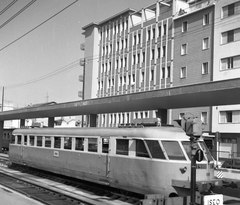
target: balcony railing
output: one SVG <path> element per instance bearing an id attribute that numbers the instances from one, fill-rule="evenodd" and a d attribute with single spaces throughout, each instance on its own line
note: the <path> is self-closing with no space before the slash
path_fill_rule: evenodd
<path id="1" fill-rule="evenodd" d="M 187 8 L 184 9 L 180 8 L 175 15 L 175 17 L 177 17 L 191 13 L 196 11 L 207 7 L 213 5 L 213 3 L 217 0 L 209 0 L 205 1 L 197 3 L 191 5 Z"/>

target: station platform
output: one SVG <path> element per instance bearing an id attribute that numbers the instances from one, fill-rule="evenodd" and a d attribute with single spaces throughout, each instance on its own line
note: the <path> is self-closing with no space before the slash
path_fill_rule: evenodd
<path id="1" fill-rule="evenodd" d="M 43 203 L 38 202 L 33 199 L 21 194 L 1 185 L 0 186 L 0 197 L 1 201 L 0 204 L 3 205 L 36 205 L 43 205 Z"/>

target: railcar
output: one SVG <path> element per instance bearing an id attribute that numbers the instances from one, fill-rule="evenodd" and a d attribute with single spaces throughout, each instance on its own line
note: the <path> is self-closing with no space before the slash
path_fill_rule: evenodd
<path id="1" fill-rule="evenodd" d="M 2 140 L 3 138 L 2 143 L 3 143 L 2 146 L 3 151 L 8 151 L 9 149 L 9 145 L 12 139 L 12 133 L 14 129 L 8 128 L 10 129 L 4 129 L 3 132 Z"/>
<path id="2" fill-rule="evenodd" d="M 161 194 L 167 197 L 179 195 L 176 189 L 172 188 L 172 179 L 190 181 L 191 160 L 191 152 L 189 138 L 181 128 L 171 127 L 145 127 L 143 128 L 43 128 L 17 129 L 12 132 L 15 138 L 12 144 L 10 144 L 9 159 L 12 163 L 21 164 L 55 173 L 64 175 L 109 186 L 142 194 Z M 196 171 L 197 181 L 208 181 L 214 178 L 214 162 L 202 139 L 200 139 L 197 146 L 204 151 L 204 157 L 203 161 L 197 163 L 197 169 Z"/>

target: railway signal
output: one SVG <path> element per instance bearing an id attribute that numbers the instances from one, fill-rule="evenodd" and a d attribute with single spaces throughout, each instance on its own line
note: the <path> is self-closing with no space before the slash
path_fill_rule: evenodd
<path id="1" fill-rule="evenodd" d="M 191 176 L 190 195 L 191 195 L 190 200 L 190 205 L 195 205 L 196 191 L 196 160 L 198 161 L 202 161 L 203 157 L 203 155 L 202 150 L 197 150 L 196 152 L 197 146 L 197 142 L 200 137 L 201 137 L 202 133 L 202 122 L 199 118 L 195 118 L 191 117 L 187 118 L 187 120 L 184 116 L 181 120 L 174 120 L 178 122 L 178 123 L 190 138 L 190 145 L 192 154 L 191 157 Z"/>

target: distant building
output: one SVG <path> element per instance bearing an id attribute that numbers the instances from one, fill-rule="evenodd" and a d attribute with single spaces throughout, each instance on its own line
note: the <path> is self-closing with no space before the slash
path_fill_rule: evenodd
<path id="1" fill-rule="evenodd" d="M 9 121 L 4 121 L 4 129 L 8 129 L 17 128 L 19 127 L 19 120 L 7 120 Z M 3 111 L 7 111 L 15 109 L 15 108 L 12 102 L 4 102 L 3 109 Z M 2 105 L 0 105 L 0 110 L 2 110 Z"/>

